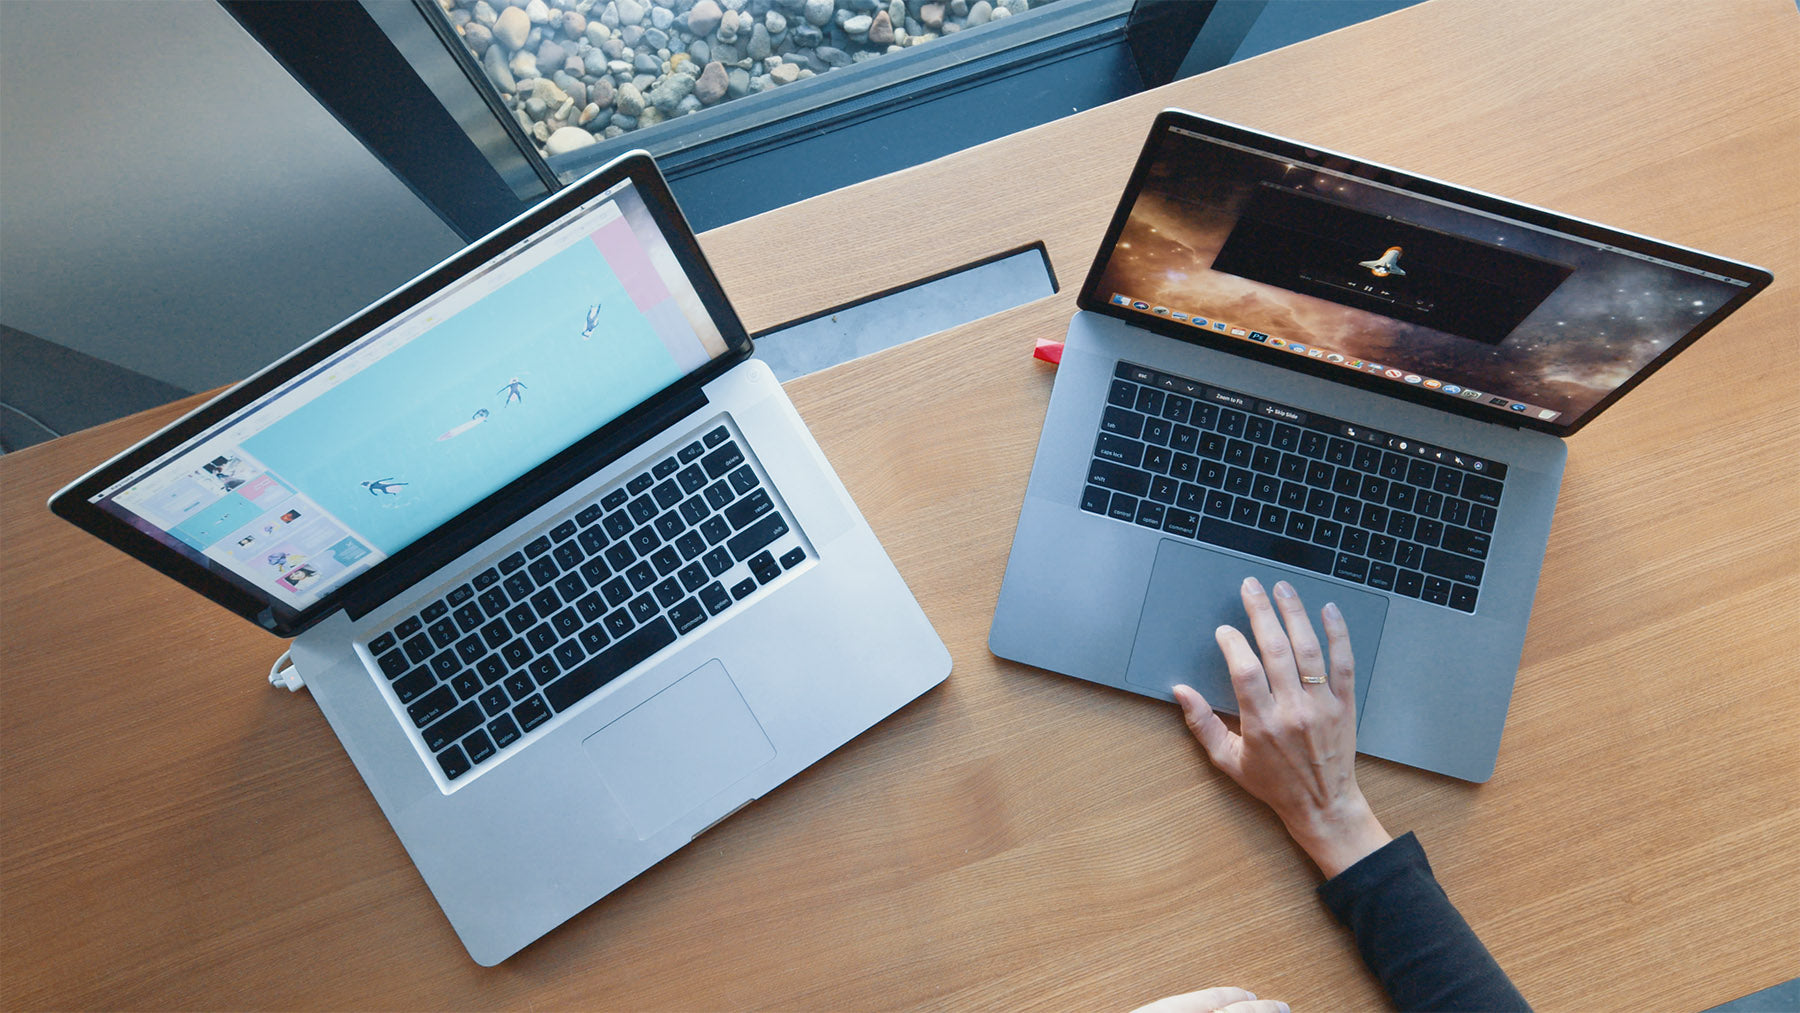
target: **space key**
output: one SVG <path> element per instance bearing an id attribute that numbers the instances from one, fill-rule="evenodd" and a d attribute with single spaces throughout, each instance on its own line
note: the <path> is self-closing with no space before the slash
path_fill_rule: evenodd
<path id="1" fill-rule="evenodd" d="M 1201 523 L 1197 536 L 1198 540 L 1263 558 L 1323 573 L 1331 573 L 1336 555 L 1330 549 L 1224 521 L 1208 516 Z"/>
<path id="2" fill-rule="evenodd" d="M 554 710 L 559 713 L 676 640 L 676 633 L 666 618 L 659 615 L 652 621 L 569 672 L 545 688 L 545 695 Z"/>

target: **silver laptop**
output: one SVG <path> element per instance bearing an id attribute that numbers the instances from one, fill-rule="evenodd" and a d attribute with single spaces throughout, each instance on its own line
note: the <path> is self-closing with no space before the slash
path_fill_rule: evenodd
<path id="1" fill-rule="evenodd" d="M 1246 576 L 1291 582 L 1312 610 L 1335 600 L 1348 620 L 1357 667 L 1358 745 L 1363 752 L 1475 782 L 1492 776 L 1562 473 L 1566 438 L 1769 283 L 1766 271 L 1172 109 L 1159 115 L 1077 300 L 989 637 L 996 655 L 1148 696 L 1172 700 L 1171 686 L 1186 681 L 1224 710 L 1236 703 L 1212 630 L 1244 621 L 1237 588 Z"/>
<path id="2" fill-rule="evenodd" d="M 951 669 L 947 652 L 745 332 L 650 158 L 639 151 L 607 165 L 254 377 L 57 493 L 51 509 L 292 643 L 294 664 L 470 953 L 482 965 L 499 962 L 937 684 Z"/>

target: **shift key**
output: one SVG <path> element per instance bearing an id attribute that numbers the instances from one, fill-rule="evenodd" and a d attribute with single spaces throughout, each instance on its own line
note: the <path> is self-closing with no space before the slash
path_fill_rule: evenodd
<path id="1" fill-rule="evenodd" d="M 748 528 L 728 540 L 727 545 L 734 559 L 743 561 L 789 530 L 787 523 L 780 513 L 776 512 L 767 515 Z"/>

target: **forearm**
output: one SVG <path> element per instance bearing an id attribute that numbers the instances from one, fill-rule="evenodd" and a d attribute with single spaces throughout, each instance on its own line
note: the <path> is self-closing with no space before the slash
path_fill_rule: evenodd
<path id="1" fill-rule="evenodd" d="M 1351 929 L 1365 963 L 1381 982 L 1398 1008 L 1405 1010 L 1529 1010 L 1528 1004 L 1436 882 L 1416 838 L 1409 833 L 1382 847 L 1319 887 L 1319 893 L 1336 916 Z"/>

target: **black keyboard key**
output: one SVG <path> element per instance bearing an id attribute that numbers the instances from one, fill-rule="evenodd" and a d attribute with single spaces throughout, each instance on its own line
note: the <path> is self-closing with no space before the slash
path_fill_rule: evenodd
<path id="1" fill-rule="evenodd" d="M 598 502 L 589 505 L 579 512 L 574 519 L 577 524 L 584 527 L 590 526 L 600 519 L 604 512 L 604 508 Z"/>
<path id="2" fill-rule="evenodd" d="M 1399 481 L 1389 483 L 1388 493 L 1386 503 L 1390 508 L 1401 511 L 1413 511 L 1416 507 L 1416 494 L 1420 491 L 1409 485 Z"/>
<path id="3" fill-rule="evenodd" d="M 653 488 L 651 494 L 658 507 L 665 510 L 673 506 L 683 498 L 683 493 L 680 487 L 672 480 L 665 480 Z"/>
<path id="4" fill-rule="evenodd" d="M 528 597 L 535 588 L 536 584 L 527 572 L 519 571 L 505 578 L 502 586 L 511 600 L 515 602 L 520 601 Z"/>
<path id="5" fill-rule="evenodd" d="M 1376 560 L 1384 562 L 1392 562 L 1397 542 L 1395 538 L 1385 534 L 1374 534 L 1369 537 L 1368 555 Z"/>
<path id="6" fill-rule="evenodd" d="M 393 682 L 393 689 L 401 703 L 408 704 L 414 701 L 437 685 L 439 680 L 435 672 L 427 667 L 418 668 Z"/>
<path id="7" fill-rule="evenodd" d="M 1316 544 L 1330 548 L 1337 548 L 1343 529 L 1342 525 L 1335 521 L 1324 519 L 1317 519 L 1314 523 L 1311 541 Z"/>
<path id="8" fill-rule="evenodd" d="M 1314 531 L 1315 518 L 1302 512 L 1296 510 L 1289 512 L 1286 529 L 1283 533 L 1289 537 L 1302 541 L 1311 541 Z"/>
<path id="9" fill-rule="evenodd" d="M 610 613 L 605 617 L 603 624 L 608 633 L 615 638 L 624 636 L 634 627 L 635 621 L 628 610 L 621 608 Z"/>
<path id="10" fill-rule="evenodd" d="M 667 619 L 658 616 L 654 620 L 583 663 L 546 688 L 545 695 L 551 707 L 560 712 L 675 641 L 677 634 Z"/>
<path id="11" fill-rule="evenodd" d="M 1409 569 L 1401 569 L 1398 574 L 1394 590 L 1398 593 L 1417 599 L 1422 593 L 1423 575 L 1415 570 Z"/>
<path id="12" fill-rule="evenodd" d="M 1411 541 L 1403 541 L 1397 547 L 1394 561 L 1401 569 L 1417 569 L 1422 563 L 1424 547 L 1417 542 Z"/>
<path id="13" fill-rule="evenodd" d="M 661 610 L 652 594 L 641 594 L 627 605 L 634 620 L 640 623 L 644 623 L 655 617 Z"/>
<path id="14" fill-rule="evenodd" d="M 640 561 L 626 570 L 625 575 L 633 591 L 642 591 L 649 587 L 656 580 L 656 574 L 648 562 Z"/>
<path id="15" fill-rule="evenodd" d="M 556 560 L 547 555 L 536 559 L 527 567 L 527 571 L 538 586 L 542 586 L 552 582 L 561 571 L 561 567 Z"/>
<path id="16" fill-rule="evenodd" d="M 1165 474 L 1169 472 L 1173 457 L 1173 452 L 1166 447 L 1154 446 L 1146 450 L 1140 466 L 1154 474 Z"/>
<path id="17" fill-rule="evenodd" d="M 1094 452 L 1094 456 L 1131 467 L 1137 467 L 1142 461 L 1146 447 L 1144 443 L 1108 433 L 1101 433 L 1098 438 Z"/>
<path id="18" fill-rule="evenodd" d="M 459 747 L 453 746 L 437 754 L 436 758 L 446 778 L 450 780 L 454 780 L 471 770 L 471 763 Z"/>
<path id="19" fill-rule="evenodd" d="M 502 687 L 494 686 L 488 688 L 481 693 L 477 701 L 484 711 L 490 718 L 506 711 L 510 706 L 510 701 Z"/>
<path id="20" fill-rule="evenodd" d="M 1493 507 L 1477 504 L 1471 508 L 1469 522 L 1470 526 L 1480 531 L 1488 533 L 1492 533 L 1497 517 L 1497 512 Z"/>
<path id="21" fill-rule="evenodd" d="M 1081 505 L 1082 509 L 1091 513 L 1102 514 L 1106 513 L 1111 493 L 1095 485 L 1086 485 L 1084 489 Z"/>
<path id="22" fill-rule="evenodd" d="M 378 664 L 385 676 L 391 680 L 396 678 L 405 673 L 411 665 L 401 650 L 391 650 L 379 657 Z M 389 636 L 388 645 L 393 646 L 394 640 Z"/>
<path id="23" fill-rule="evenodd" d="M 1191 454 L 1197 451 L 1199 439 L 1199 432 L 1191 426 L 1178 424 L 1174 428 L 1170 437 L 1169 446 L 1178 452 Z"/>
<path id="24" fill-rule="evenodd" d="M 1253 479 L 1251 489 L 1251 495 L 1254 499 L 1266 503 L 1273 503 L 1279 498 L 1280 490 L 1280 481 L 1275 476 L 1258 474 Z"/>
<path id="25" fill-rule="evenodd" d="M 1168 508 L 1165 513 L 1164 530 L 1172 534 L 1188 538 L 1196 538 L 1198 531 L 1199 517 L 1196 513 L 1178 508 Z"/>
<path id="26" fill-rule="evenodd" d="M 1364 475 L 1359 490 L 1359 497 L 1370 503 L 1383 504 L 1387 500 L 1388 482 L 1379 475 Z"/>
<path id="27" fill-rule="evenodd" d="M 709 551 L 702 557 L 701 562 L 710 576 L 716 577 L 730 569 L 734 562 L 728 550 L 720 546 Z"/>
<path id="28" fill-rule="evenodd" d="M 1254 444 L 1267 445 L 1275 425 L 1271 419 L 1261 416 L 1251 416 L 1247 422 L 1245 432 L 1245 438 Z"/>
<path id="29" fill-rule="evenodd" d="M 1382 452 L 1373 446 L 1362 444 L 1357 447 L 1353 454 L 1352 465 L 1356 470 L 1368 473 L 1374 473 L 1378 471 L 1381 463 Z"/>
<path id="30" fill-rule="evenodd" d="M 585 651 L 577 641 L 569 640 L 557 645 L 553 653 L 553 658 L 562 669 L 570 669 L 577 665 L 585 655 Z"/>
<path id="31" fill-rule="evenodd" d="M 538 617 L 547 618 L 561 608 L 563 601 L 554 588 L 546 588 L 531 596 L 530 605 Z"/>
<path id="32" fill-rule="evenodd" d="M 1176 423 L 1184 423 L 1188 421 L 1189 413 L 1193 402 L 1187 397 L 1173 393 L 1165 395 L 1162 414 L 1164 418 Z"/>
<path id="33" fill-rule="evenodd" d="M 608 514 L 602 522 L 601 527 L 610 539 L 622 538 L 629 533 L 634 525 L 633 521 L 626 511 L 621 510 Z"/>
<path id="34" fill-rule="evenodd" d="M 1335 466 L 1346 467 L 1351 465 L 1356 448 L 1347 440 L 1335 437 L 1330 439 L 1323 459 Z"/>
<path id="35" fill-rule="evenodd" d="M 742 560 L 789 531 L 786 521 L 779 513 L 773 513 L 762 518 L 729 540 L 726 544 L 735 559 Z"/>
<path id="36" fill-rule="evenodd" d="M 511 600 L 503 588 L 499 587 L 491 587 L 481 593 L 477 600 L 485 615 L 490 618 L 499 616 L 506 610 Z"/>
<path id="37" fill-rule="evenodd" d="M 1221 409 L 1216 429 L 1228 437 L 1239 437 L 1243 435 L 1246 418 L 1243 412 L 1232 409 Z"/>
<path id="38" fill-rule="evenodd" d="M 1134 439 L 1141 434 L 1144 417 L 1134 412 L 1117 406 L 1109 405 L 1103 414 L 1101 428 L 1103 432 Z"/>
<path id="39" fill-rule="evenodd" d="M 1483 560 L 1487 558 L 1491 540 L 1489 534 L 1465 528 L 1452 526 L 1443 529 L 1440 545 L 1447 551 Z"/>
<path id="40" fill-rule="evenodd" d="M 542 652 L 548 650 L 555 642 L 557 638 L 555 633 L 548 623 L 542 623 L 525 633 L 525 640 L 535 652 Z"/>
<path id="41" fill-rule="evenodd" d="M 1135 497 L 1145 495 L 1148 491 L 1150 476 L 1146 473 L 1133 468 L 1128 468 L 1109 461 L 1095 460 L 1090 463 L 1088 481 L 1092 486 Z"/>
<path id="42" fill-rule="evenodd" d="M 1466 612 L 1472 613 L 1475 609 L 1478 592 L 1476 588 L 1463 583 L 1455 583 L 1452 588 L 1449 600 L 1450 607 Z"/>
<path id="43" fill-rule="evenodd" d="M 1455 496 L 1459 494 L 1462 483 L 1462 473 L 1447 467 L 1438 468 L 1432 484 L 1434 490 L 1448 496 Z"/>
<path id="44" fill-rule="evenodd" d="M 702 458 L 701 465 L 707 476 L 711 478 L 717 478 L 744 463 L 744 457 L 740 449 L 733 443 L 713 451 Z"/>
<path id="45" fill-rule="evenodd" d="M 421 632 L 423 628 L 423 622 L 416 616 L 405 619 L 396 626 L 394 631 L 395 635 L 403 640 Z"/>
<path id="46" fill-rule="evenodd" d="M 605 598 L 607 605 L 616 607 L 628 600 L 632 592 L 630 585 L 624 577 L 615 576 L 600 587 L 600 593 Z"/>
<path id="47" fill-rule="evenodd" d="M 452 688 L 460 699 L 466 700 L 476 695 L 482 688 L 482 683 L 480 677 L 472 671 L 464 671 L 456 676 L 451 683 Z"/>
<path id="48" fill-rule="evenodd" d="M 553 541 L 546 535 L 542 535 L 534 539 L 524 547 L 526 557 L 537 557 L 550 550 Z"/>
<path id="49" fill-rule="evenodd" d="M 1208 516 L 1224 518 L 1229 516 L 1233 502 L 1233 497 L 1228 493 L 1218 490 L 1213 490 L 1205 493 L 1204 512 Z"/>
<path id="50" fill-rule="evenodd" d="M 721 583 L 715 581 L 701 590 L 698 595 L 699 599 L 709 613 L 716 616 L 732 605 L 732 599 L 730 594 Z"/>
<path id="51" fill-rule="evenodd" d="M 1160 416 L 1163 404 L 1163 391 L 1153 387 L 1140 387 L 1137 391 L 1135 406 L 1138 411 L 1151 416 Z"/>
<path id="52" fill-rule="evenodd" d="M 673 539 L 683 532 L 687 526 L 686 522 L 674 511 L 669 511 L 656 518 L 653 525 L 657 533 L 663 541 L 668 541 Z"/>
<path id="53" fill-rule="evenodd" d="M 578 598 L 587 588 L 587 583 L 578 572 L 571 572 L 558 579 L 555 585 L 555 590 L 564 602 L 569 602 Z"/>
<path id="54" fill-rule="evenodd" d="M 628 504 L 624 512 L 634 524 L 643 524 L 648 522 L 659 512 L 654 500 L 647 496 L 639 496 Z"/>
<path id="55" fill-rule="evenodd" d="M 1279 534 L 1285 533 L 1287 518 L 1287 511 L 1278 506 L 1267 504 L 1261 508 L 1257 524 L 1263 531 Z"/>
<path id="56" fill-rule="evenodd" d="M 1353 526 L 1346 526 L 1340 541 L 1339 548 L 1345 552 L 1360 555 L 1366 551 L 1369 532 L 1365 529 Z"/>
<path id="57" fill-rule="evenodd" d="M 604 648 L 610 639 L 602 625 L 592 625 L 583 629 L 578 638 L 579 643 L 586 654 L 595 653 Z M 572 665 L 579 660 L 579 655 L 567 663 L 565 667 Z"/>
<path id="58" fill-rule="evenodd" d="M 1246 497 L 1238 497 L 1233 503 L 1231 517 L 1233 522 L 1247 526 L 1254 526 L 1260 515 L 1259 503 Z"/>
<path id="59" fill-rule="evenodd" d="M 599 502 L 604 511 L 614 511 L 624 505 L 631 495 L 625 488 L 619 488 L 611 491 Z"/>
<path id="60" fill-rule="evenodd" d="M 628 496 L 639 496 L 654 484 L 655 480 L 649 473 L 641 473 L 631 478 L 626 486 Z"/>
<path id="61" fill-rule="evenodd" d="M 1326 454 L 1327 440 L 1325 435 L 1319 432 L 1310 430 L 1302 432 L 1299 443 L 1299 451 L 1303 456 L 1316 460 L 1321 458 Z"/>
<path id="62" fill-rule="evenodd" d="M 487 653 L 488 648 L 479 636 L 472 635 L 457 642 L 455 649 L 458 656 L 465 665 L 472 665 Z"/>
<path id="63" fill-rule="evenodd" d="M 476 664 L 476 671 L 481 677 L 485 685 L 492 686 L 503 678 L 507 673 L 508 667 L 503 658 L 497 655 L 489 655 Z"/>
<path id="64" fill-rule="evenodd" d="M 482 591 L 497 583 L 500 579 L 500 572 L 495 568 L 491 567 L 474 577 L 473 586 L 477 591 Z"/>
<path id="65" fill-rule="evenodd" d="M 568 519 L 558 524 L 552 528 L 549 534 L 553 541 L 561 542 L 573 537 L 576 533 L 579 526 L 574 519 Z"/>
<path id="66" fill-rule="evenodd" d="M 1469 518 L 1471 505 L 1468 501 L 1452 497 L 1445 500 L 1440 519 L 1448 525 L 1465 525 L 1469 523 Z"/>
<path id="67" fill-rule="evenodd" d="M 557 545 L 551 555 L 561 570 L 566 571 L 575 567 L 583 560 L 585 554 L 580 546 L 574 540 Z"/>
<path id="68" fill-rule="evenodd" d="M 530 648 L 523 638 L 518 638 L 510 642 L 500 649 L 500 655 L 503 661 L 511 668 L 515 669 L 522 668 L 530 659 L 532 653 Z"/>
<path id="69" fill-rule="evenodd" d="M 671 609 L 669 617 L 679 635 L 685 635 L 700 626 L 709 617 L 706 609 L 695 598 L 689 598 Z"/>
<path id="70" fill-rule="evenodd" d="M 1367 586 L 1380 590 L 1393 590 L 1397 575 L 1397 571 L 1395 567 L 1387 563 L 1379 562 L 1372 562 L 1369 567 L 1367 582 Z"/>
<path id="71" fill-rule="evenodd" d="M 607 605 L 598 591 L 588 593 L 576 602 L 576 607 L 584 623 L 591 623 L 596 621 L 607 611 Z"/>
<path id="72" fill-rule="evenodd" d="M 705 500 L 713 510 L 720 510 L 735 497 L 736 493 L 725 480 L 716 481 L 706 488 L 704 495 Z"/>
<path id="73" fill-rule="evenodd" d="M 552 656 L 546 656 L 535 658 L 528 667 L 529 675 L 538 686 L 546 685 L 555 679 L 561 670 Z"/>
<path id="74" fill-rule="evenodd" d="M 1227 492 L 1240 496 L 1249 495 L 1252 483 L 1252 476 L 1250 472 L 1241 468 L 1228 468 L 1223 488 Z"/>
<path id="75" fill-rule="evenodd" d="M 679 582 L 674 577 L 669 577 L 658 583 L 653 589 L 654 595 L 664 608 L 671 606 L 683 596 L 684 592 Z"/>
<path id="76" fill-rule="evenodd" d="M 707 477 L 698 466 L 691 465 L 677 473 L 675 480 L 684 493 L 691 494 L 697 492 L 707 484 Z"/>
<path id="77" fill-rule="evenodd" d="M 1415 536 L 1416 524 L 1416 519 L 1413 515 L 1392 510 L 1388 519 L 1387 530 L 1388 534 L 1400 539 L 1410 539 Z"/>
<path id="78" fill-rule="evenodd" d="M 729 438 L 729 432 L 724 426 L 720 426 L 708 432 L 704 437 L 703 441 L 706 447 L 715 447 Z"/>
<path id="79" fill-rule="evenodd" d="M 1334 554 L 1329 549 L 1241 525 L 1233 524 L 1210 516 L 1203 519 L 1199 527 L 1199 540 L 1255 556 L 1322 573 L 1331 573 Z"/>
<path id="80" fill-rule="evenodd" d="M 1142 438 L 1146 443 L 1158 446 L 1166 446 L 1171 438 L 1173 426 L 1169 421 L 1160 418 L 1147 420 L 1144 427 Z"/>
<path id="81" fill-rule="evenodd" d="M 1160 528 L 1162 524 L 1164 511 L 1164 505 L 1153 500 L 1147 499 L 1139 502 L 1135 519 L 1135 523 L 1144 526 L 1155 528 Z"/>
<path id="82" fill-rule="evenodd" d="M 497 751 L 492 742 L 484 731 L 478 729 L 470 733 L 460 744 L 467 752 L 471 762 L 478 765 L 494 755 Z"/>
<path id="83" fill-rule="evenodd" d="M 1198 485 L 1184 482 L 1180 484 L 1179 492 L 1174 504 L 1181 509 L 1197 512 L 1203 508 L 1207 490 Z"/>
<path id="84" fill-rule="evenodd" d="M 774 505 L 766 490 L 758 489 L 756 491 L 725 508 L 723 515 L 733 529 L 742 529 L 753 521 L 774 509 Z"/>
<path id="85" fill-rule="evenodd" d="M 1339 552 L 1337 555 L 1332 573 L 1336 577 L 1361 583 L 1366 580 L 1368 573 L 1368 560 L 1361 557 Z"/>
<path id="86" fill-rule="evenodd" d="M 1113 406 L 1125 409 L 1132 409 L 1135 405 L 1137 387 L 1135 385 L 1121 380 L 1115 379 L 1109 388 L 1108 403 Z"/>
<path id="87" fill-rule="evenodd" d="M 650 556 L 650 561 L 659 576 L 666 576 L 675 571 L 682 563 L 681 557 L 674 547 L 665 545 Z"/>
<path id="88" fill-rule="evenodd" d="M 660 545 L 662 540 L 660 535 L 653 526 L 648 525 L 633 532 L 626 542 L 637 555 L 648 555 Z"/>
<path id="89" fill-rule="evenodd" d="M 445 651 L 436 655 L 431 659 L 429 665 L 432 671 L 441 679 L 447 679 L 456 674 L 463 666 L 455 654 L 450 651 Z"/>
<path id="90" fill-rule="evenodd" d="M 1422 569 L 1427 573 L 1446 578 L 1454 582 L 1476 585 L 1480 583 L 1485 564 L 1477 560 L 1436 549 L 1427 549 Z"/>
<path id="91" fill-rule="evenodd" d="M 537 616 L 528 603 L 522 603 L 515 606 L 506 613 L 506 620 L 513 632 L 521 634 L 537 623 Z"/>
<path id="92" fill-rule="evenodd" d="M 680 504 L 679 512 L 684 521 L 690 525 L 696 525 L 708 515 L 712 509 L 701 496 L 692 496 Z"/>
<path id="93" fill-rule="evenodd" d="M 703 444 L 697 441 L 687 445 L 678 452 L 678 460 L 683 463 L 690 463 L 705 454 Z"/>
<path id="94" fill-rule="evenodd" d="M 499 748 L 505 748 L 520 739 L 522 735 L 510 714 L 497 717 L 487 725 L 487 730 Z"/>
<path id="95" fill-rule="evenodd" d="M 443 617 L 448 613 L 449 607 L 445 602 L 440 600 L 427 605 L 420 613 L 421 619 L 428 624 Z"/>
<path id="96" fill-rule="evenodd" d="M 730 591 L 734 599 L 741 600 L 747 597 L 756 590 L 758 586 L 754 578 L 746 578 L 733 586 Z"/>
<path id="97" fill-rule="evenodd" d="M 781 569 L 771 552 L 765 551 L 759 553 L 746 562 L 753 575 L 761 585 L 769 583 L 779 576 Z"/>
<path id="98" fill-rule="evenodd" d="M 594 526 L 583 529 L 578 537 L 577 542 L 584 553 L 590 556 L 602 550 L 610 539 L 599 526 Z"/>
<path id="99" fill-rule="evenodd" d="M 1469 473 L 1463 477 L 1460 495 L 1477 503 L 1492 506 L 1498 506 L 1502 490 L 1502 484 L 1489 478 Z"/>
<path id="100" fill-rule="evenodd" d="M 1452 589 L 1452 583 L 1441 577 L 1428 575 L 1425 579 L 1424 587 L 1421 594 L 1421 599 L 1436 605 L 1447 605 L 1450 593 Z"/>
<path id="101" fill-rule="evenodd" d="M 522 731 L 528 732 L 547 721 L 551 715 L 551 711 L 541 696 L 534 695 L 516 706 L 512 713 Z"/>
<path id="102" fill-rule="evenodd" d="M 710 576 L 702 565 L 698 563 L 690 563 L 678 572 L 677 577 L 685 589 L 690 592 L 695 591 L 709 580 Z"/>
<path id="103" fill-rule="evenodd" d="M 444 618 L 434 623 L 428 628 L 427 632 L 434 645 L 441 648 L 449 645 L 461 634 L 452 618 Z"/>
<path id="104" fill-rule="evenodd" d="M 455 708 L 458 701 L 450 687 L 446 685 L 441 685 L 408 706 L 408 713 L 416 726 L 422 728 L 434 722 Z"/>
<path id="105" fill-rule="evenodd" d="M 658 462 L 652 469 L 652 473 L 655 479 L 661 480 L 675 473 L 681 465 L 676 458 L 670 457 Z"/>
<path id="106" fill-rule="evenodd" d="M 1409 459 L 1398 454 L 1389 452 L 1383 454 L 1379 471 L 1382 477 L 1391 481 L 1398 482 L 1405 479 L 1409 464 Z"/>
<path id="107" fill-rule="evenodd" d="M 368 645 L 371 654 L 378 656 L 390 651 L 398 645 L 398 637 L 391 631 L 382 634 L 371 640 Z"/>
<path id="108" fill-rule="evenodd" d="M 758 486 L 758 482 L 753 471 L 747 464 L 730 473 L 729 481 L 733 489 L 740 494 L 747 493 Z"/>
<path id="109" fill-rule="evenodd" d="M 1410 489 L 1413 493 L 1413 500 L 1411 510 L 1422 517 L 1429 518 L 1438 518 L 1446 498 L 1442 494 L 1427 488 L 1414 489 L 1410 486 L 1396 486 L 1397 489 Z"/>

